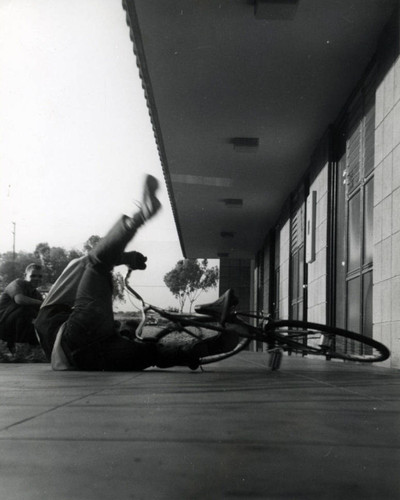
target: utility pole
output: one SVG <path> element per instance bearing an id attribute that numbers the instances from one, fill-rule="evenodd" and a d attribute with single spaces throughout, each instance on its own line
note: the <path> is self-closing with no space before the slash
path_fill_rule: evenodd
<path id="1" fill-rule="evenodd" d="M 16 231 L 16 222 L 12 222 L 13 226 L 13 232 L 12 230 L 13 238 L 13 262 L 15 262 L 16 253 L 15 250 Z"/>

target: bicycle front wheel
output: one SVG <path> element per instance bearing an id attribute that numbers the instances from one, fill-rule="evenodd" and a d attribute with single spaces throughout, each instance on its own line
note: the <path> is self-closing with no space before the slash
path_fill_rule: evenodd
<path id="1" fill-rule="evenodd" d="M 278 346 L 282 347 L 285 351 L 306 354 L 323 356 L 329 359 L 338 359 L 348 361 L 370 363 L 383 361 L 389 358 L 390 352 L 386 346 L 379 342 L 371 338 L 357 333 L 334 327 L 315 323 L 293 320 L 279 320 L 270 325 L 273 330 L 265 332 L 266 338 L 273 339 Z"/>

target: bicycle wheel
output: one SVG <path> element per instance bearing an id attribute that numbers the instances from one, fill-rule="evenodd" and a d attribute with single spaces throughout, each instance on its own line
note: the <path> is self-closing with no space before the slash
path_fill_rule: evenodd
<path id="1" fill-rule="evenodd" d="M 279 320 L 270 324 L 271 331 L 267 329 L 263 335 L 263 341 L 271 344 L 271 340 L 286 351 L 298 353 L 324 356 L 329 359 L 337 359 L 356 362 L 370 363 L 383 361 L 390 357 L 390 352 L 386 346 L 379 342 L 371 338 L 352 332 L 342 329 L 321 324 L 292 320 Z"/>

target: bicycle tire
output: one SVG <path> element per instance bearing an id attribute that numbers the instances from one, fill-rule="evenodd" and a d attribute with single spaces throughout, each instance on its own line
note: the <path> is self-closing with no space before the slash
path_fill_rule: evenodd
<path id="1" fill-rule="evenodd" d="M 390 351 L 385 345 L 369 337 L 353 332 L 339 328 L 316 323 L 293 320 L 278 320 L 271 323 L 271 329 L 266 331 L 256 339 L 271 344 L 271 339 L 286 351 L 322 356 L 328 359 L 337 359 L 347 361 L 366 363 L 379 362 L 386 360 L 390 357 Z"/>

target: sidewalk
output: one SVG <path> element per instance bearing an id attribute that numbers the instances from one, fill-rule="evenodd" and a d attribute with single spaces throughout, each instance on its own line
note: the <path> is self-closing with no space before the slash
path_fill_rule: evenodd
<path id="1" fill-rule="evenodd" d="M 280 372 L 267 371 L 267 355 L 260 353 L 245 353 L 217 364 L 206 366 L 204 373 L 183 368 L 135 373 L 52 372 L 48 364 L 0 364 L 0 498 L 10 500 L 105 500 L 282 499 L 383 500 L 400 499 L 400 372 L 382 367 L 354 365 L 292 357 L 284 359 Z"/>

